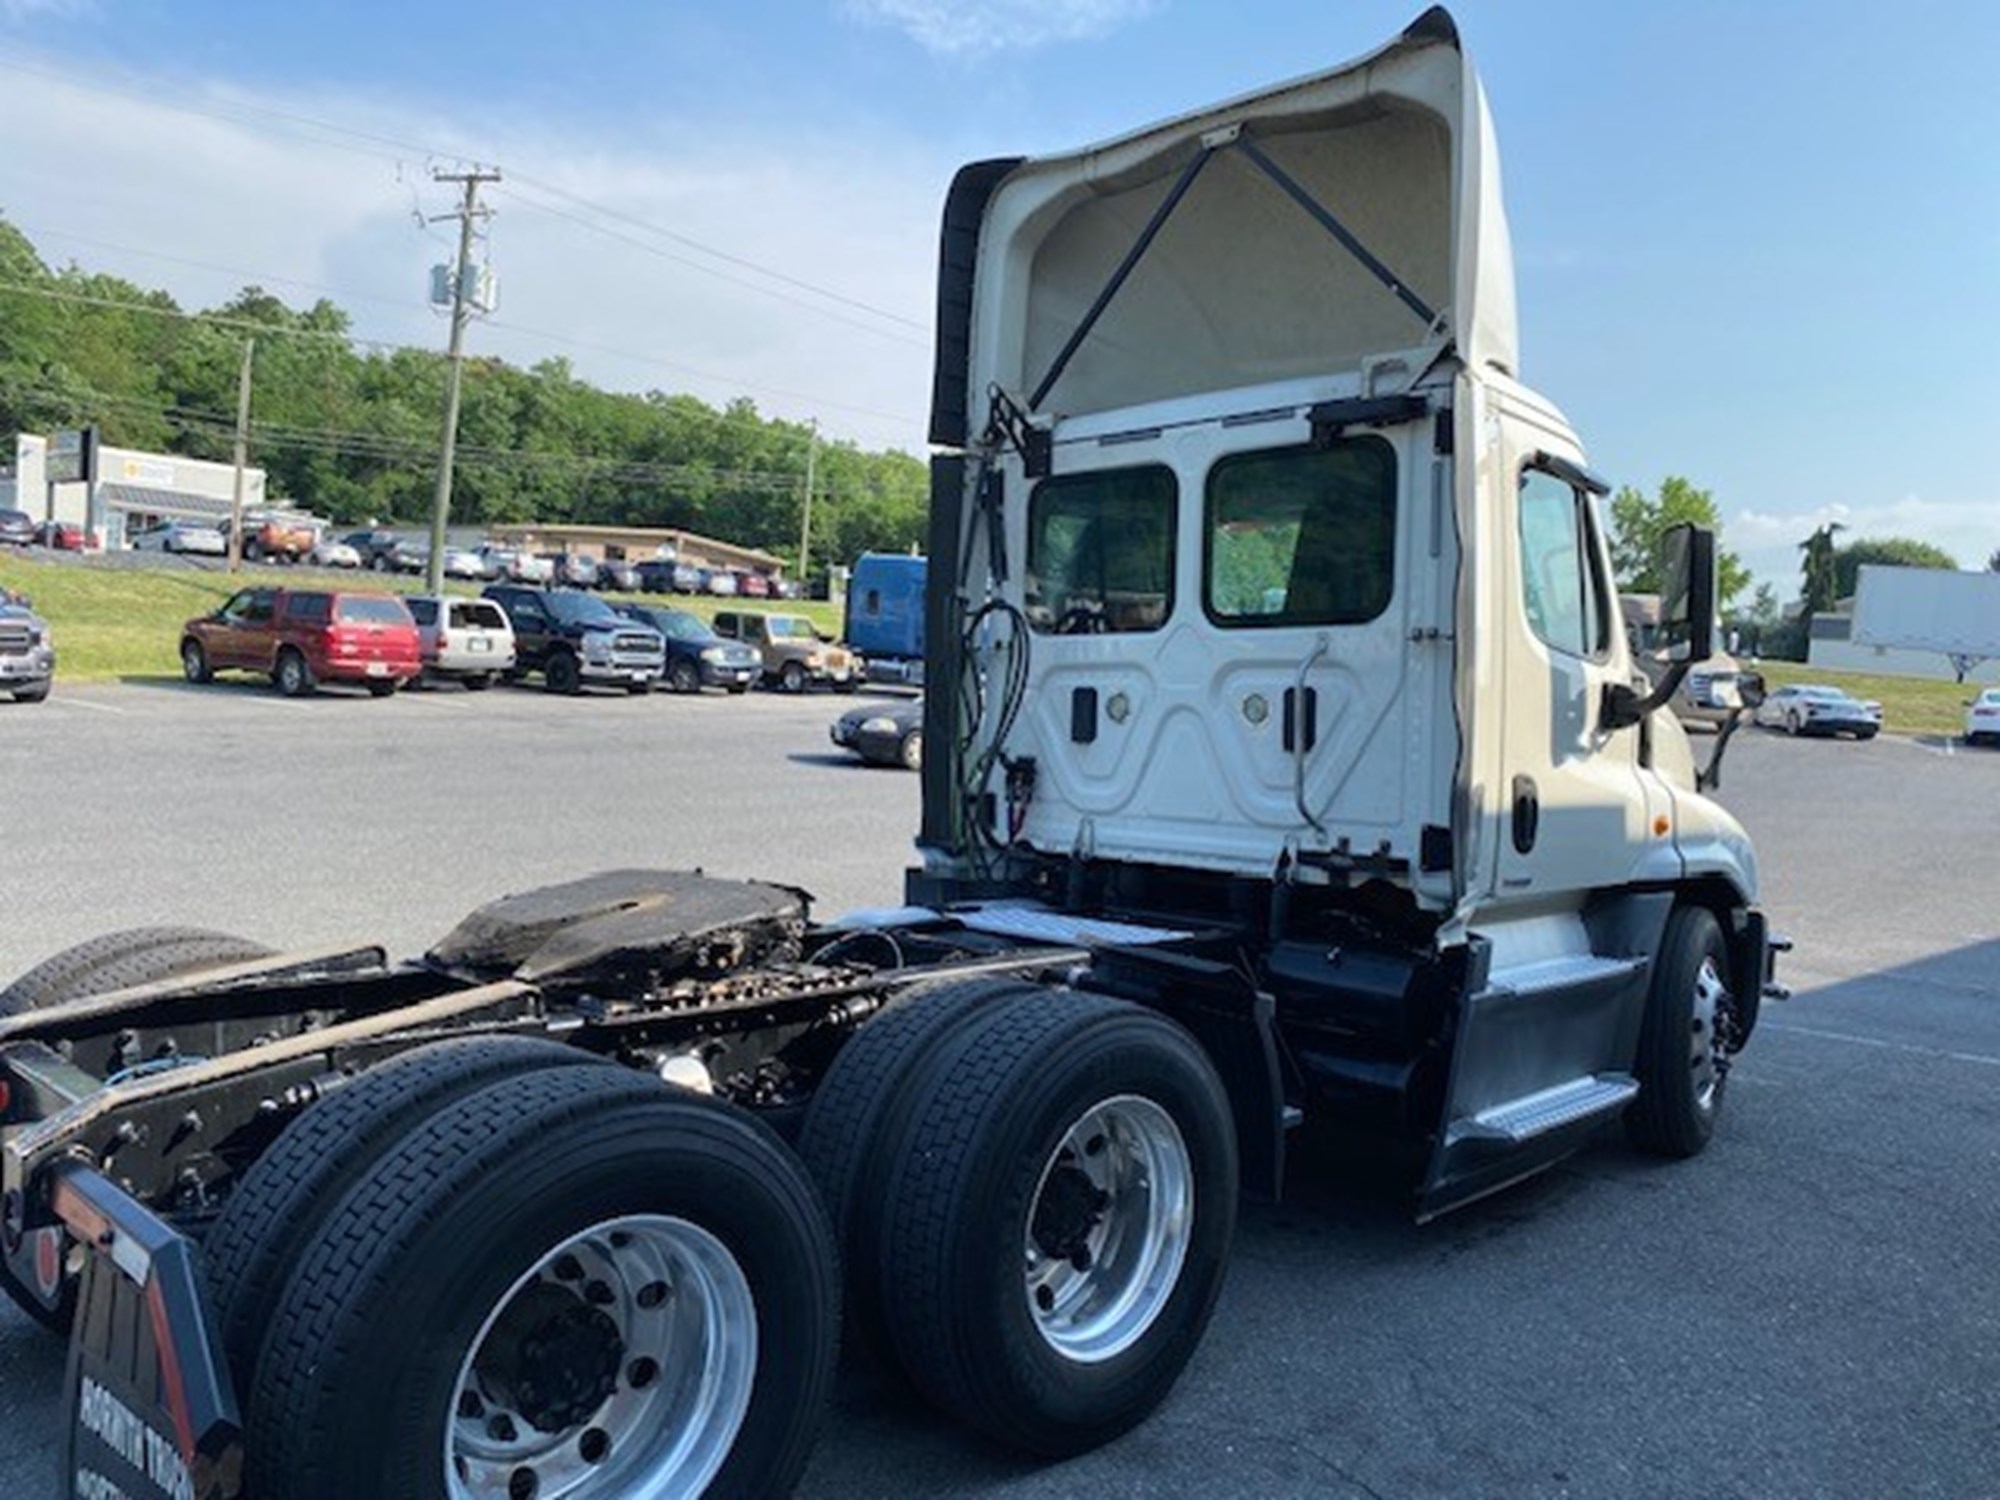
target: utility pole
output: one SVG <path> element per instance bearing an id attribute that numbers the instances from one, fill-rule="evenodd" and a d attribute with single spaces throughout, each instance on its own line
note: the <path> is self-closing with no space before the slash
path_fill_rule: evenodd
<path id="1" fill-rule="evenodd" d="M 500 173 L 475 169 L 461 173 L 433 172 L 434 181 L 462 183 L 464 201 L 459 209 L 433 218 L 433 222 L 456 217 L 460 225 L 459 247 L 452 287 L 445 412 L 443 420 L 439 474 L 432 520 L 426 579 L 428 593 L 442 593 L 445 536 L 452 488 L 456 433 L 459 414 L 464 335 L 471 311 L 468 289 L 475 221 L 491 213 L 476 204 L 479 185 L 500 180 Z"/>
<path id="2" fill-rule="evenodd" d="M 239 377 L 238 407 L 234 446 L 234 474 L 230 528 L 228 542 L 228 571 L 233 574 L 240 571 L 243 547 L 244 509 L 254 350 L 254 339 L 246 339 L 243 346 Z"/>
<path id="3" fill-rule="evenodd" d="M 800 534 L 798 581 L 802 591 L 809 594 L 809 550 L 812 506 L 815 478 L 817 439 L 817 421 L 813 418 L 809 423 L 809 439 Z"/>

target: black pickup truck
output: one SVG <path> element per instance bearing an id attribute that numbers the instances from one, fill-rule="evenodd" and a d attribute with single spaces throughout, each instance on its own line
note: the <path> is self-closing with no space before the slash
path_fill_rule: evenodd
<path id="1" fill-rule="evenodd" d="M 621 686 L 634 695 L 648 692 L 661 678 L 665 664 L 665 644 L 658 631 L 620 615 L 601 599 L 575 590 L 547 590 L 514 584 L 493 584 L 482 592 L 506 612 L 515 634 L 517 650 L 515 677 L 538 671 L 550 692 L 576 694 L 587 684 Z"/>

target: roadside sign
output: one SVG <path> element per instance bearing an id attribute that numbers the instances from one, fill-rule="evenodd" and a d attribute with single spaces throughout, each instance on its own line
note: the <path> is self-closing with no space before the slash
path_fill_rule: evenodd
<path id="1" fill-rule="evenodd" d="M 93 425 L 79 429 L 56 431 L 51 438 L 46 460 L 46 480 L 51 484 L 70 482 L 95 482 L 99 434 Z"/>

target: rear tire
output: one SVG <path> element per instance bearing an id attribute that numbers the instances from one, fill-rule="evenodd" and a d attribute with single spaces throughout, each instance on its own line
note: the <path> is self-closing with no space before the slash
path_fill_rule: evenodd
<path id="1" fill-rule="evenodd" d="M 420 1047 L 369 1068 L 294 1119 L 243 1176 L 204 1239 L 201 1250 L 219 1334 L 239 1389 L 248 1389 L 259 1338 L 272 1319 L 285 1282 L 304 1247 L 357 1179 L 416 1123 L 455 1100 L 501 1080 L 541 1069 L 610 1064 L 592 1054 L 562 1044 L 529 1038 L 471 1036 Z"/>
<path id="2" fill-rule="evenodd" d="M 0 1016 L 17 1015 L 68 1001 L 272 955 L 271 948 L 207 929 L 163 926 L 114 932 L 64 950 L 30 969 L 0 994 Z M 26 1254 L 54 1258 L 53 1303 L 16 1279 L 9 1269 L 0 1268 L 0 1285 L 31 1318 L 52 1332 L 66 1337 L 74 1316 L 78 1278 L 69 1271 L 70 1246 L 65 1230 L 36 1230 Z M 94 1065 L 100 1060 L 77 1057 L 76 1065 L 102 1078 L 112 1069 Z"/>
<path id="3" fill-rule="evenodd" d="M 273 680 L 279 692 L 285 696 L 295 698 L 310 695 L 315 687 L 311 671 L 302 654 L 294 649 L 281 650 L 276 662 Z"/>
<path id="4" fill-rule="evenodd" d="M 1027 999 L 1038 988 L 1026 980 L 975 977 L 907 990 L 867 1021 L 843 1047 L 813 1094 L 800 1128 L 799 1152 L 827 1204 L 844 1264 L 852 1271 L 847 1284 L 846 1317 L 850 1345 L 883 1360 L 891 1353 L 876 1278 L 860 1273 L 879 1259 L 881 1217 L 862 1211 L 861 1203 L 880 1196 L 889 1167 L 883 1142 L 900 1130 L 913 1080 L 931 1053 L 984 1008 L 998 1001 Z"/>
<path id="5" fill-rule="evenodd" d="M 1000 1442 L 1044 1456 L 1065 1456 L 1097 1447 L 1140 1421 L 1163 1400 L 1202 1338 L 1226 1269 L 1237 1209 L 1237 1152 L 1229 1100 L 1211 1063 L 1187 1031 L 1152 1010 L 1067 990 L 1048 989 L 989 1010 L 935 1051 L 912 1088 L 907 1123 L 885 1147 L 893 1165 L 884 1192 L 859 1207 L 883 1219 L 881 1263 L 856 1267 L 856 1275 L 878 1274 L 896 1354 L 918 1390 L 939 1407 Z"/>
<path id="6" fill-rule="evenodd" d="M 1730 1013 L 1735 1003 L 1727 988 L 1729 972 L 1728 950 L 1720 923 L 1707 907 L 1685 905 L 1674 909 L 1663 934 L 1644 1013 L 1635 1071 L 1641 1090 L 1625 1114 L 1628 1137 L 1637 1147 L 1652 1154 L 1683 1159 L 1702 1152 L 1712 1135 L 1726 1080 L 1726 1053 L 1716 1028 L 1718 1016 Z"/>
<path id="7" fill-rule="evenodd" d="M 378 698 L 385 698 L 394 695 L 402 684 L 393 679 L 384 681 L 371 679 L 364 684 L 371 696 Z"/>
<path id="8" fill-rule="evenodd" d="M 532 1072 L 461 1097 L 412 1125 L 361 1174 L 303 1249 L 259 1353 L 245 1413 L 246 1491 L 311 1500 L 429 1500 L 445 1492 L 454 1468 L 470 1493 L 561 1493 L 570 1500 L 645 1494 L 782 1495 L 796 1483 L 819 1425 L 836 1358 L 836 1287 L 830 1229 L 808 1178 L 774 1134 L 738 1110 L 621 1069 L 568 1068 Z M 553 1381 L 539 1351 L 553 1342 L 561 1365 Z"/>
<path id="9" fill-rule="evenodd" d="M 462 679 L 466 691 L 483 691 L 488 689 L 492 686 L 496 675 L 492 673 L 479 673 L 469 675 Z"/>

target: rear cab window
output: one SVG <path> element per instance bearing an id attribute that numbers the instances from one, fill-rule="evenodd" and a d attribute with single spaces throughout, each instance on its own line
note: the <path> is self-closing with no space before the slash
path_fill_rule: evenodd
<path id="1" fill-rule="evenodd" d="M 1039 483 L 1030 499 L 1025 613 L 1032 628 L 1041 633 L 1125 633 L 1153 631 L 1163 626 L 1173 611 L 1178 487 L 1173 471 L 1162 464 L 1052 477 Z"/>
<path id="2" fill-rule="evenodd" d="M 1396 534 L 1396 467 L 1394 449 L 1380 437 L 1366 436 L 1321 447 L 1290 448 L 1235 454 L 1217 461 L 1207 477 L 1203 608 L 1211 621 L 1224 628 L 1353 625 L 1373 621 L 1388 608 L 1394 589 Z"/>

